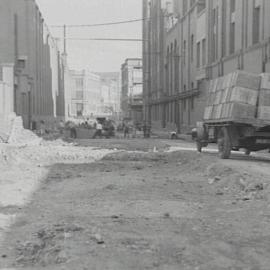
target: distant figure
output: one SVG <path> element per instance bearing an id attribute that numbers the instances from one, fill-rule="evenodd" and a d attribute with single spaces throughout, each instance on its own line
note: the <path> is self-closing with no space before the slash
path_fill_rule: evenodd
<path id="1" fill-rule="evenodd" d="M 143 126 L 143 130 L 144 138 L 150 138 L 151 126 L 146 123 L 148 122 L 144 121 Z"/>
<path id="2" fill-rule="evenodd" d="M 59 131 L 61 135 L 64 133 L 65 125 L 63 120 L 60 120 L 59 125 Z"/>
<path id="3" fill-rule="evenodd" d="M 42 119 L 40 122 L 40 134 L 41 136 L 45 135 L 45 123 Z"/>
<path id="4" fill-rule="evenodd" d="M 129 127 L 127 123 L 124 123 L 124 138 L 130 137 L 129 136 Z"/>
<path id="5" fill-rule="evenodd" d="M 35 131 L 37 130 L 37 125 L 36 121 L 32 121 L 32 130 Z"/>
<path id="6" fill-rule="evenodd" d="M 68 127 L 69 125 L 70 131 L 70 137 L 74 139 L 78 138 L 77 137 L 76 125 L 72 122 L 70 120 Z"/>
<path id="7" fill-rule="evenodd" d="M 96 125 L 96 130 L 93 136 L 93 139 L 97 138 L 95 137 L 98 136 L 101 138 L 102 136 L 102 128 L 103 128 L 101 123 L 98 121 Z"/>

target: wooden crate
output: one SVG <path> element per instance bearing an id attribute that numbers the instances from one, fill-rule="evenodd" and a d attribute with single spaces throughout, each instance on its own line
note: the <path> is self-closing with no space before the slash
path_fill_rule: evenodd
<path id="1" fill-rule="evenodd" d="M 235 86 L 237 86 L 245 88 L 257 90 L 260 88 L 261 80 L 261 76 L 259 75 L 253 74 L 243 71 L 237 71 L 233 73 L 230 87 Z"/>
<path id="2" fill-rule="evenodd" d="M 211 119 L 219 119 L 221 118 L 222 108 L 222 104 L 217 104 L 219 105 L 214 105 L 213 108 L 212 112 Z"/>
<path id="3" fill-rule="evenodd" d="M 219 77 L 217 80 L 217 86 L 216 87 L 217 91 L 225 89 L 223 87 L 224 77 Z"/>
<path id="4" fill-rule="evenodd" d="M 270 73 L 264 73 L 262 74 L 261 75 L 261 89 L 270 89 Z"/>
<path id="5" fill-rule="evenodd" d="M 212 106 L 214 102 L 215 98 L 215 93 L 211 93 L 213 92 L 209 93 L 207 100 L 207 105 Z"/>
<path id="6" fill-rule="evenodd" d="M 221 119 L 255 119 L 256 110 L 256 106 L 254 106 L 247 104 L 238 103 L 230 102 L 232 103 L 228 103 L 222 104 Z"/>
<path id="7" fill-rule="evenodd" d="M 232 88 L 231 87 L 231 92 L 229 100 L 231 102 L 237 102 L 251 105 L 255 106 L 257 103 L 259 92 L 258 90 L 250 89 L 242 87 L 237 86 Z"/>
<path id="8" fill-rule="evenodd" d="M 212 114 L 213 106 L 207 106 L 204 111 L 204 120 L 210 120 L 212 116 Z"/>
<path id="9" fill-rule="evenodd" d="M 215 96 L 214 100 L 213 105 L 217 105 L 221 103 L 222 92 L 223 91 L 219 90 L 215 92 Z"/>
<path id="10" fill-rule="evenodd" d="M 233 73 L 230 73 L 224 76 L 223 85 L 223 89 L 225 89 L 231 87 L 232 83 Z"/>
<path id="11" fill-rule="evenodd" d="M 221 103 L 223 104 L 229 101 L 230 100 L 231 92 L 231 88 L 225 88 L 222 92 L 222 94 L 220 102 Z"/>
<path id="12" fill-rule="evenodd" d="M 259 94 L 259 106 L 270 106 L 270 89 L 260 89 Z"/>
<path id="13" fill-rule="evenodd" d="M 213 93 L 216 92 L 217 88 L 217 85 L 218 79 L 214 79 L 210 81 L 209 88 L 209 93 Z"/>
<path id="14" fill-rule="evenodd" d="M 258 113 L 257 118 L 260 120 L 269 120 L 270 122 L 270 106 L 259 106 L 258 109 Z"/>

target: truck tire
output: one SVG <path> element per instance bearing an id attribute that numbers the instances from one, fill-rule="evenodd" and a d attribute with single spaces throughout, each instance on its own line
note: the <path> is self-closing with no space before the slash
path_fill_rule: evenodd
<path id="1" fill-rule="evenodd" d="M 222 127 L 219 132 L 218 135 L 218 147 L 219 155 L 221 159 L 229 159 L 229 158 L 231 154 L 232 145 L 231 144 L 231 140 L 228 127 Z"/>

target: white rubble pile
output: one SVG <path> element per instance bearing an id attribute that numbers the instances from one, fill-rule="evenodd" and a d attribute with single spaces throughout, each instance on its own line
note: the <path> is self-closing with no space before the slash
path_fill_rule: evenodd
<path id="1" fill-rule="evenodd" d="M 35 134 L 31 131 L 24 128 L 22 119 L 23 118 L 15 116 L 12 121 L 12 125 L 8 141 L 9 144 L 18 145 L 38 145 L 41 143 L 42 139 L 40 138 Z"/>

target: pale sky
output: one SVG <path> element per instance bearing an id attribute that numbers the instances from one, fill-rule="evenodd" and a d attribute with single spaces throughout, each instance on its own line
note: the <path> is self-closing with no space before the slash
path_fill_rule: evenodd
<path id="1" fill-rule="evenodd" d="M 39 6 L 47 25 L 80 24 L 93 24 L 129 20 L 137 19 L 142 17 L 142 0 L 36 0 Z M 135 57 L 141 57 L 141 42 L 97 41 L 68 41 L 68 61 L 70 68 L 80 69 L 89 68 L 92 72 L 120 71 L 121 65 L 126 58 Z M 81 29 L 77 28 L 68 29 L 68 37 L 73 38 L 141 38 L 142 26 L 140 21 L 135 23 L 119 25 L 97 27 L 95 28 L 85 28 Z M 50 27 L 52 34 L 56 37 L 63 37 L 62 30 Z M 61 50 L 63 44 L 59 43 Z"/>

